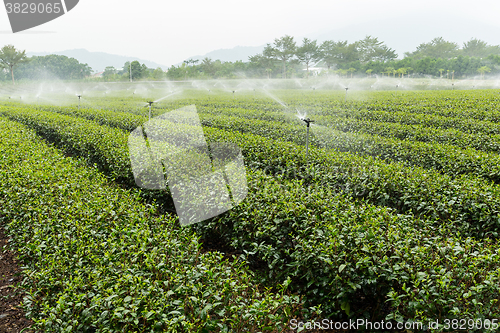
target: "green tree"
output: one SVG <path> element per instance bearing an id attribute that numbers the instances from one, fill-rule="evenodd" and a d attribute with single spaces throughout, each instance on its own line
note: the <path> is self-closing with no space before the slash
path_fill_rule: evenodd
<path id="1" fill-rule="evenodd" d="M 413 57 L 416 59 L 421 59 L 427 57 L 448 59 L 452 58 L 458 55 L 459 51 L 458 44 L 452 42 L 446 41 L 441 37 L 437 37 L 439 38 L 434 38 L 431 42 L 427 43 L 423 43 L 419 45 L 415 51 L 411 53 L 405 53 L 405 56 L 409 57 Z"/>
<path id="2" fill-rule="evenodd" d="M 482 79 L 484 79 L 485 72 L 486 73 L 492 72 L 490 68 L 486 66 L 483 66 L 479 68 L 478 67 L 477 72 L 479 72 L 481 75 Z"/>
<path id="3" fill-rule="evenodd" d="M 212 77 L 214 77 L 216 72 L 215 65 L 211 58 L 205 57 L 202 61 L 201 65 L 200 66 L 202 71 L 208 75 L 209 75 Z"/>
<path id="4" fill-rule="evenodd" d="M 186 63 L 189 67 L 190 65 L 192 66 L 196 65 L 199 61 L 199 59 L 187 59 L 189 60 L 185 60 L 184 63 Z"/>
<path id="5" fill-rule="evenodd" d="M 345 75 L 347 78 L 348 71 L 345 69 L 339 69 L 335 72 L 337 72 L 340 77 L 341 75 L 341 77 Z"/>
<path id="6" fill-rule="evenodd" d="M 359 53 L 359 58 L 361 62 L 366 63 L 372 61 L 379 61 L 384 62 L 398 58 L 394 50 L 389 48 L 382 42 L 377 39 L 370 36 L 366 36 L 363 40 L 356 42 L 357 49 Z"/>
<path id="7" fill-rule="evenodd" d="M 270 77 L 271 72 L 272 74 L 272 69 L 268 68 L 267 67 L 266 72 L 268 76 L 268 80 Z"/>
<path id="8" fill-rule="evenodd" d="M 165 72 L 161 69 L 163 68 L 158 67 L 153 71 L 152 75 L 155 80 L 163 80 L 165 77 Z"/>
<path id="9" fill-rule="evenodd" d="M 474 38 L 473 38 L 467 42 L 464 42 L 463 45 L 462 51 L 463 55 L 473 57 L 486 57 L 489 55 L 488 52 L 488 44 L 484 41 Z"/>
<path id="10" fill-rule="evenodd" d="M 403 67 L 399 68 L 397 71 L 396 69 L 396 73 L 400 74 L 400 78 L 403 78 L 407 71 L 407 68 Z"/>
<path id="11" fill-rule="evenodd" d="M 30 79 L 34 80 L 57 79 L 65 80 L 74 79 L 82 79 L 89 76 L 93 70 L 86 64 L 83 64 L 74 58 L 70 58 L 66 56 L 50 54 L 52 55 L 40 56 L 35 56 L 31 57 L 29 62 L 21 64 L 15 68 L 15 76 L 18 78 Z"/>
<path id="12" fill-rule="evenodd" d="M 445 70 L 446 69 L 441 69 L 443 68 L 439 69 L 440 77 L 441 78 L 444 76 L 442 75 Z"/>
<path id="13" fill-rule="evenodd" d="M 408 76 L 409 78 L 411 73 L 414 69 L 411 67 L 407 67 L 406 69 L 408 73 Z"/>
<path id="14" fill-rule="evenodd" d="M 131 80 L 138 80 L 142 78 L 143 73 L 143 69 L 139 61 L 133 61 L 130 63 L 131 69 Z"/>
<path id="15" fill-rule="evenodd" d="M 489 45 L 484 41 L 474 38 L 473 38 L 467 42 L 463 43 L 462 54 L 465 56 L 482 58 L 486 58 L 491 55 L 496 55 L 500 54 L 500 46 L 496 45 Z"/>
<path id="16" fill-rule="evenodd" d="M 113 80 L 113 79 L 117 73 L 117 70 L 112 66 L 107 66 L 104 71 L 102 75 L 105 81 Z"/>
<path id="17" fill-rule="evenodd" d="M 249 57 L 249 62 L 248 66 L 249 70 L 253 72 L 257 76 L 266 76 L 270 80 L 271 74 L 276 66 L 275 65 L 276 60 L 271 57 L 268 53 L 262 53 Z"/>
<path id="18" fill-rule="evenodd" d="M 233 72 L 239 76 L 245 75 L 244 73 L 247 71 L 248 67 L 243 61 L 239 60 L 237 60 L 232 64 L 232 68 Z"/>
<path id="19" fill-rule="evenodd" d="M 347 69 L 347 74 L 351 73 L 349 74 L 351 74 L 351 78 L 353 77 L 353 73 L 357 70 L 355 68 L 349 67 L 351 68 Z"/>
<path id="20" fill-rule="evenodd" d="M 283 76 L 286 80 L 287 65 L 291 58 L 293 58 L 296 52 L 297 47 L 293 37 L 286 35 L 282 37 L 275 39 L 273 45 L 267 44 L 263 52 L 265 56 L 268 56 L 281 61 L 283 68 Z"/>
<path id="21" fill-rule="evenodd" d="M 0 67 L 10 70 L 11 75 L 13 84 L 15 84 L 14 75 L 14 70 L 13 72 L 14 67 L 22 63 L 26 63 L 30 60 L 26 56 L 25 51 L 17 51 L 13 45 L 5 45 L 0 51 Z"/>
<path id="22" fill-rule="evenodd" d="M 176 67 L 172 65 L 167 71 L 166 75 L 167 77 L 168 78 L 172 80 L 182 80 L 182 77 L 183 79 L 185 73 L 185 69 L 181 66 Z"/>
<path id="23" fill-rule="evenodd" d="M 373 69 L 367 69 L 366 72 L 367 76 L 368 74 L 370 78 L 372 75 L 371 75 L 373 71 Z"/>
<path id="24" fill-rule="evenodd" d="M 304 38 L 301 46 L 297 48 L 296 55 L 300 62 L 304 63 L 306 66 L 306 79 L 309 75 L 309 66 L 311 62 L 318 62 L 321 58 L 321 53 L 316 40 L 311 40 L 307 38 Z"/>
<path id="25" fill-rule="evenodd" d="M 357 47 L 357 43 L 348 44 L 348 41 L 340 41 L 336 42 L 329 40 L 323 42 L 320 47 L 321 57 L 329 71 L 332 66 L 336 65 L 339 67 L 347 67 L 351 63 L 359 61 L 359 53 Z"/>
<path id="26" fill-rule="evenodd" d="M 152 70 L 151 70 L 144 64 L 142 64 L 141 67 L 141 78 L 146 78 L 150 77 L 151 74 L 152 76 Z"/>
<path id="27" fill-rule="evenodd" d="M 322 43 L 320 47 L 321 57 L 324 62 L 330 71 L 331 67 L 337 63 L 337 54 L 338 52 L 337 43 L 331 40 L 327 40 Z"/>
<path id="28" fill-rule="evenodd" d="M 125 76 L 128 80 L 132 81 L 131 72 L 131 62 L 129 61 L 127 61 L 124 65 L 122 69 L 118 74 L 123 75 L 124 78 Z"/>
<path id="29" fill-rule="evenodd" d="M 357 43 L 354 43 L 348 44 L 346 40 L 342 42 L 338 42 L 337 44 L 338 50 L 337 60 L 339 65 L 344 66 L 350 63 L 357 61 L 359 61 L 359 52 L 357 47 Z"/>
<path id="30" fill-rule="evenodd" d="M 386 67 L 385 70 L 385 74 L 386 72 L 389 78 L 390 74 L 393 74 L 394 76 L 395 70 L 393 67 Z"/>

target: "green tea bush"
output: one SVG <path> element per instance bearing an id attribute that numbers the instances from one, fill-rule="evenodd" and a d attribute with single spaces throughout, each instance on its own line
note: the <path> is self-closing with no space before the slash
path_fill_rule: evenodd
<path id="1" fill-rule="evenodd" d="M 0 154 L 2 158 L 0 192 L 0 223 L 4 225 L 11 239 L 10 246 L 17 254 L 23 264 L 23 288 L 27 293 L 25 301 L 28 316 L 34 320 L 36 331 L 53 332 L 203 332 L 211 331 L 234 332 L 281 331 L 293 316 L 301 315 L 299 297 L 284 295 L 285 283 L 277 294 L 256 285 L 253 276 L 241 261 L 229 262 L 218 252 L 203 252 L 197 235 L 187 228 L 179 228 L 176 218 L 166 215 L 158 215 L 155 207 L 142 204 L 136 193 L 110 186 L 99 173 L 47 146 L 33 132 L 18 124 L 0 118 Z"/>
<path id="2" fill-rule="evenodd" d="M 291 179 L 303 179 L 308 183 L 315 183 L 332 188 L 356 199 L 362 199 L 374 204 L 394 208 L 403 213 L 410 212 L 417 216 L 426 217 L 446 223 L 463 233 L 480 237 L 498 237 L 500 222 L 498 215 L 500 211 L 500 187 L 485 182 L 480 178 L 467 175 L 454 178 L 433 171 L 415 167 L 409 167 L 399 163 L 386 163 L 373 158 L 358 157 L 353 155 L 320 149 L 311 149 L 309 160 L 305 160 L 304 147 L 296 144 L 277 141 L 247 133 L 230 132 L 213 128 L 205 128 L 204 131 L 208 142 L 232 142 L 240 147 L 246 159 L 246 164 L 253 168 L 261 169 L 270 174 L 285 174 Z M 37 130 L 37 132 L 55 142 L 61 147 L 87 159 L 91 163 L 100 163 L 99 167 L 111 176 L 128 184 L 134 184 L 126 143 L 128 134 L 120 130 L 99 125 L 90 121 L 41 111 L 9 110 L 4 114 Z"/>
<path id="3" fill-rule="evenodd" d="M 471 174 L 483 177 L 496 183 L 500 183 L 500 157 L 496 154 L 483 152 L 467 147 L 467 142 L 461 145 L 466 147 L 461 149 L 453 145 L 434 142 L 416 142 L 409 138 L 395 138 L 359 133 L 344 133 L 346 127 L 336 130 L 340 126 L 336 122 L 322 121 L 336 125 L 313 127 L 312 131 L 311 144 L 322 147 L 388 159 L 435 170 L 454 176 L 464 174 Z M 279 140 L 288 141 L 303 145 L 305 144 L 304 126 L 298 124 L 252 119 L 248 119 L 232 116 L 201 114 L 200 117 L 203 125 L 231 131 L 236 131 L 255 134 Z M 60 109 L 55 112 L 86 118 L 108 126 L 115 127 L 130 131 L 141 125 L 144 119 L 139 116 L 110 111 L 103 111 L 88 109 Z M 495 142 L 483 141 L 479 134 L 476 145 L 491 148 L 496 146 Z M 376 122 L 365 122 L 368 128 L 376 128 Z M 390 127 L 391 133 L 397 133 L 394 129 Z M 458 139 L 459 135 L 453 136 Z"/>
<path id="4" fill-rule="evenodd" d="M 342 312 L 355 318 L 366 316 L 367 304 L 372 306 L 371 318 L 402 320 L 406 318 L 424 321 L 449 318 L 495 318 L 499 315 L 500 269 L 498 242 L 480 241 L 457 234 L 450 234 L 448 226 L 436 224 L 428 220 L 417 219 L 410 215 L 395 214 L 392 210 L 371 205 L 363 202 L 355 203 L 342 194 L 336 194 L 322 187 L 304 187 L 303 181 L 280 179 L 273 179 L 258 172 L 251 175 L 249 185 L 249 197 L 240 205 L 219 218 L 194 226 L 209 238 L 216 234 L 238 248 L 244 249 L 249 261 L 265 261 L 266 268 L 263 279 L 267 281 L 279 281 L 290 276 L 294 282 L 290 286 L 311 300 L 323 305 L 324 312 L 339 316 Z"/>

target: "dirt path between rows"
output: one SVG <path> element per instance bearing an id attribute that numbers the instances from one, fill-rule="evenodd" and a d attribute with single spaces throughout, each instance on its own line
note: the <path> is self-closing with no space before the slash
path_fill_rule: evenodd
<path id="1" fill-rule="evenodd" d="M 24 329 L 31 326 L 32 322 L 25 317 L 25 313 L 20 306 L 23 296 L 14 286 L 18 285 L 21 281 L 20 273 L 20 269 L 14 256 L 10 251 L 4 251 L 4 246 L 8 244 L 8 240 L 1 225 L 0 227 L 0 333 L 18 333 L 22 331 L 25 333 L 32 332 L 28 329 Z"/>

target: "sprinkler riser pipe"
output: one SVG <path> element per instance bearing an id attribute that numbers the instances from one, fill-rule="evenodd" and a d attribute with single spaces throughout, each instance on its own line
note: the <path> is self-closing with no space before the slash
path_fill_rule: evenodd
<path id="1" fill-rule="evenodd" d="M 306 158 L 308 157 L 308 153 L 309 139 L 309 122 L 307 126 L 306 142 Z"/>
<path id="2" fill-rule="evenodd" d="M 305 122 L 307 125 L 306 143 L 306 159 L 308 155 L 309 137 L 309 131 L 310 123 L 314 122 L 314 120 L 312 120 L 309 118 L 301 118 L 301 120 Z"/>
<path id="3" fill-rule="evenodd" d="M 149 104 L 149 118 L 148 120 L 152 119 L 151 118 L 151 110 L 152 104 L 155 102 L 151 101 L 146 102 Z"/>

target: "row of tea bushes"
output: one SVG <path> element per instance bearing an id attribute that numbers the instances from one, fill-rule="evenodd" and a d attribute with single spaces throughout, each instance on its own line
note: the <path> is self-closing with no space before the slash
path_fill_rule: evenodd
<path id="1" fill-rule="evenodd" d="M 344 109 L 355 110 L 366 109 L 372 111 L 379 111 L 392 112 L 403 111 L 409 114 L 432 115 L 496 122 L 500 122 L 500 114 L 498 107 L 500 100 L 497 90 L 488 90 L 474 91 L 415 91 L 369 92 L 349 91 L 347 104 L 343 101 L 345 96 L 323 91 L 305 93 L 305 92 L 292 94 L 286 91 L 277 95 L 293 107 L 304 107 L 322 110 L 335 110 Z"/>
<path id="2" fill-rule="evenodd" d="M 386 133 L 398 133 L 392 128 L 384 131 L 388 137 L 358 133 L 343 133 L 347 129 L 338 123 L 334 123 L 328 127 L 312 127 L 311 144 L 326 148 L 347 152 L 379 157 L 435 170 L 454 176 L 464 174 L 470 174 L 483 177 L 496 183 L 500 183 L 500 157 L 496 154 L 488 153 L 469 148 L 460 149 L 453 145 L 431 142 L 415 142 L 409 138 L 402 140 L 395 135 L 390 135 Z M 203 125 L 231 131 L 238 131 L 244 133 L 251 133 L 279 140 L 283 140 L 305 145 L 304 125 L 289 123 L 280 123 L 256 119 L 246 119 L 241 117 L 200 114 Z M 59 109 L 55 112 L 90 119 L 102 124 L 130 131 L 144 122 L 144 118 L 136 115 L 118 112 L 87 109 Z M 373 122 L 365 122 L 365 128 L 375 129 L 378 125 Z M 481 141 L 481 136 L 477 136 L 476 140 L 479 146 L 486 143 Z M 443 138 L 440 134 L 436 134 L 436 138 Z M 461 133 L 470 137 L 474 135 Z M 458 140 L 460 136 L 452 136 Z M 326 122 L 332 124 L 331 120 Z M 463 146 L 467 146 L 466 142 Z"/>
<path id="3" fill-rule="evenodd" d="M 408 212 L 433 219 L 437 219 L 466 233 L 473 233 L 479 237 L 490 236 L 497 237 L 499 232 L 500 188 L 496 185 L 487 183 L 482 179 L 468 175 L 454 178 L 433 171 L 415 167 L 410 167 L 397 163 L 386 163 L 373 158 L 362 157 L 320 149 L 310 149 L 310 157 L 306 160 L 304 147 L 292 143 L 278 142 L 250 134 L 231 133 L 206 127 L 205 132 L 210 141 L 220 142 L 225 141 L 237 144 L 242 150 L 249 166 L 265 170 L 269 174 L 278 175 L 282 174 L 291 179 L 303 179 L 308 184 L 320 184 L 325 187 L 333 188 L 353 198 L 365 200 L 374 204 L 394 208 L 403 213 Z"/>
<path id="4" fill-rule="evenodd" d="M 311 144 L 321 147 L 340 151 L 372 156 L 392 160 L 439 171 L 454 176 L 464 174 L 470 174 L 483 177 L 496 183 L 500 183 L 500 158 L 498 154 L 488 153 L 469 148 L 460 149 L 455 146 L 436 143 L 416 142 L 357 133 L 346 133 L 326 126 L 315 126 L 311 128 L 312 136 L 310 140 Z M 251 133 L 279 140 L 288 141 L 304 145 L 306 140 L 304 126 L 256 120 L 249 120 L 236 117 L 220 116 L 202 117 L 202 125 L 219 128 L 230 131 L 238 131 L 244 133 Z"/>
<path id="5" fill-rule="evenodd" d="M 304 187 L 303 181 L 270 178 L 258 172 L 249 176 L 249 193 L 247 199 L 227 214 L 195 226 L 206 238 L 221 237 L 233 246 L 244 250 L 249 261 L 257 263 L 263 261 L 266 266 L 264 281 L 279 281 L 290 276 L 293 282 L 290 286 L 311 300 L 321 303 L 325 312 L 339 316 L 343 313 L 361 319 L 369 306 L 371 318 L 400 320 L 404 318 L 425 322 L 438 319 L 493 319 L 500 315 L 500 250 L 498 242 L 481 241 L 451 233 L 448 227 L 405 215 L 394 214 L 392 210 L 363 203 L 355 203 L 351 199 L 319 186 Z"/>
<path id="6" fill-rule="evenodd" d="M 217 232 L 234 246 L 245 250 L 249 261 L 263 261 L 267 265 L 265 282 L 272 283 L 287 276 L 292 276 L 292 288 L 305 294 L 309 301 L 322 303 L 326 310 L 339 315 L 342 311 L 352 314 L 362 312 L 363 305 L 351 300 L 361 295 L 374 306 L 390 302 L 394 310 L 381 310 L 381 315 L 388 315 L 392 318 L 429 318 L 439 313 L 440 318 L 453 318 L 461 316 L 484 318 L 495 314 L 495 298 L 497 294 L 497 257 L 496 245 L 487 241 L 480 243 L 468 237 L 460 238 L 460 232 L 468 229 L 458 223 L 437 223 L 431 219 L 418 220 L 410 216 L 400 216 L 386 209 L 352 201 L 353 196 L 375 201 L 382 199 L 375 190 L 378 184 L 365 183 L 369 178 L 360 178 L 374 162 L 382 174 L 372 175 L 384 179 L 384 173 L 400 176 L 415 176 L 415 170 L 407 170 L 404 175 L 387 165 L 385 173 L 380 162 L 365 160 L 354 157 L 328 155 L 318 150 L 313 150 L 317 164 L 305 169 L 297 166 L 293 160 L 294 145 L 274 142 L 260 137 L 210 129 L 208 135 L 213 139 L 223 138 L 236 141 L 242 147 L 250 165 L 256 167 L 265 163 L 264 169 L 274 174 L 288 159 L 288 171 L 297 171 L 294 177 L 287 173 L 277 181 L 260 173 L 249 172 L 249 198 L 228 214 L 199 226 L 208 238 Z M 410 298 L 427 297 L 427 302 L 407 303 L 400 300 Z M 462 291 L 477 287 L 469 303 Z M 342 189 L 337 173 L 343 173 L 344 180 L 358 180 L 358 184 L 347 181 Z M 439 261 L 441 247 L 452 255 Z M 464 300 L 452 308 L 447 305 L 451 299 Z M 472 275 L 464 267 L 477 267 L 478 275 Z M 457 235 L 448 244 L 442 235 Z M 416 194 L 419 200 L 426 200 L 422 190 Z M 432 254 L 436 259 L 433 267 L 428 260 Z M 435 175 L 418 174 L 435 181 Z M 300 161 L 304 153 L 300 151 L 294 155 Z M 369 185 L 370 193 L 365 193 L 364 185 Z M 329 165 L 336 169 L 320 170 Z M 333 247 L 324 248 L 327 240 Z M 460 284 L 465 280 L 470 280 L 472 284 Z M 63 116 L 51 115 L 53 120 Z M 454 190 L 456 183 L 446 190 Z M 396 244 L 408 245 L 400 249 Z M 71 125 L 70 119 L 64 120 Z M 379 248 L 373 245 L 381 243 Z"/>
<path id="7" fill-rule="evenodd" d="M 242 149 L 246 165 L 252 168 L 264 170 L 270 174 L 284 174 L 291 179 L 303 179 L 309 184 L 313 183 L 332 188 L 353 198 L 365 200 L 374 204 L 394 208 L 403 213 L 410 212 L 416 215 L 438 220 L 463 233 L 480 237 L 497 237 L 500 229 L 499 217 L 500 207 L 500 186 L 487 183 L 482 179 L 468 175 L 454 178 L 433 171 L 415 167 L 410 167 L 397 163 L 387 163 L 373 158 L 354 156 L 350 154 L 311 148 L 309 158 L 306 162 L 304 147 L 288 142 L 281 142 L 247 133 L 230 132 L 214 128 L 204 128 L 205 134 L 208 142 L 229 142 L 237 144 Z M 119 181 L 129 184 L 135 184 L 130 168 L 127 145 L 128 133 L 117 129 L 99 125 L 87 120 L 33 110 L 9 110 L 4 113 L 11 118 L 24 123 L 55 143 L 92 163 L 99 160 L 100 168 Z"/>
<path id="8" fill-rule="evenodd" d="M 408 125 L 420 125 L 426 127 L 445 129 L 457 129 L 464 132 L 473 134 L 478 133 L 492 134 L 496 135 L 500 134 L 500 123 L 479 120 L 467 118 L 448 117 L 439 115 L 415 114 L 408 113 L 402 110 L 388 111 L 383 111 L 364 109 L 357 110 L 349 109 L 332 109 L 325 113 L 325 115 L 338 117 L 342 117 L 381 122 L 398 123 Z"/>
<path id="9" fill-rule="evenodd" d="M 253 275 L 240 261 L 229 262 L 218 252 L 202 252 L 198 236 L 187 228 L 180 228 L 176 218 L 166 215 L 158 216 L 154 206 L 143 205 L 136 194 L 110 185 L 98 172 L 46 145 L 29 129 L 0 117 L 0 154 L 2 158 L 0 192 L 0 221 L 11 238 L 10 246 L 17 254 L 23 264 L 24 281 L 22 287 L 27 293 L 26 301 L 27 315 L 35 321 L 35 330 L 46 332 L 236 332 L 281 331 L 293 316 L 300 315 L 301 304 L 298 297 L 284 294 L 285 283 L 277 294 L 256 285 Z"/>
<path id="10" fill-rule="evenodd" d="M 10 119 L 18 121 L 40 133 L 48 140 L 65 149 L 65 153 L 84 157 L 90 165 L 96 165 L 100 169 L 109 177 L 126 183 L 133 177 L 130 167 L 128 152 L 122 148 L 127 146 L 127 137 L 122 130 L 105 126 L 101 126 L 97 123 L 89 120 L 81 119 L 49 112 L 26 108 L 11 108 L 7 109 L 0 109 L 0 115 L 4 115 Z M 130 186 L 135 182 L 129 182 Z"/>
<path id="11" fill-rule="evenodd" d="M 482 151 L 500 153 L 500 135 L 491 135 L 481 132 L 472 134 L 463 132 L 459 130 L 450 128 L 446 129 L 435 128 L 418 125 L 407 125 L 396 123 L 390 123 L 340 117 L 332 117 L 319 116 L 313 117 L 317 124 L 326 126 L 343 132 L 364 133 L 403 140 L 436 143 L 452 145 L 462 148 L 471 148 Z"/>
<path id="12" fill-rule="evenodd" d="M 458 94 L 443 91 L 419 93 L 411 92 L 407 92 L 395 98 L 391 96 L 384 101 L 378 100 L 375 102 L 365 104 L 369 110 L 379 110 L 388 111 L 403 110 L 408 113 L 421 114 L 438 115 L 442 116 L 481 120 L 496 122 L 500 122 L 500 113 L 498 110 L 498 105 L 500 101 L 498 97 L 498 91 L 490 90 L 485 90 L 481 91 L 462 91 Z"/>

